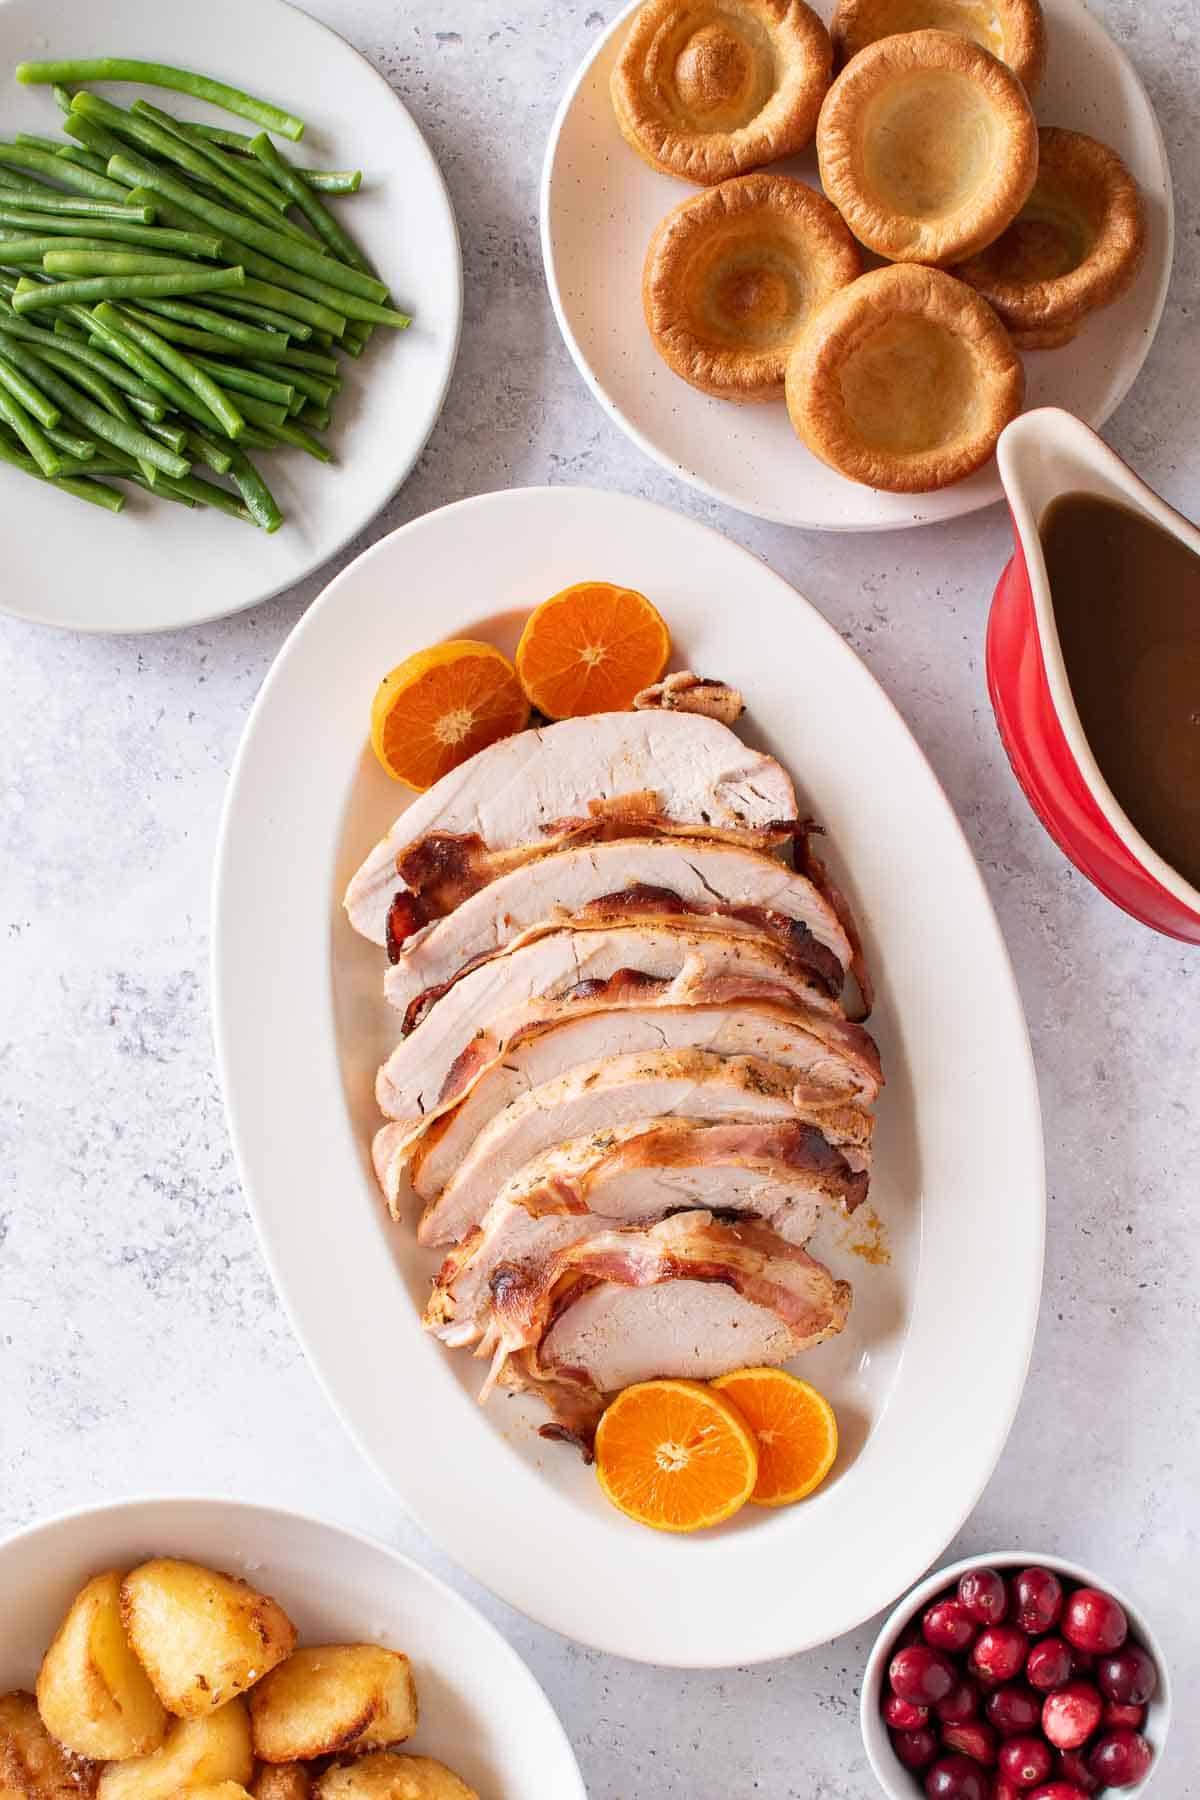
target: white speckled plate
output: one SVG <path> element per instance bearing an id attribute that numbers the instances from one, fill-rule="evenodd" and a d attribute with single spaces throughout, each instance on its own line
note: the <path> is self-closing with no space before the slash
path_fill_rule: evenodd
<path id="1" fill-rule="evenodd" d="M 213 985 L 218 1055 L 239 1167 L 275 1279 L 331 1400 L 413 1517 L 474 1575 L 538 1620 L 593 1646 L 653 1662 L 711 1667 L 781 1656 L 833 1639 L 888 1603 L 937 1557 L 975 1502 L 1000 1452 L 1022 1387 L 1041 1291 L 1043 1180 L 1037 1095 L 1019 999 L 986 893 L 957 823 L 919 748 L 864 666 L 815 610 L 753 556 L 704 527 L 641 500 L 574 487 L 491 494 L 431 513 L 373 546 L 332 583 L 289 638 L 255 705 L 230 784 L 215 880 Z M 610 1508 L 576 1454 L 535 1435 L 544 1411 L 503 1395 L 479 1408 L 480 1364 L 425 1335 L 418 1320 L 439 1257 L 418 1250 L 411 1228 L 389 1222 L 370 1168 L 375 1070 L 399 1035 L 382 995 L 385 956 L 347 926 L 339 902 L 349 876 L 405 802 L 366 746 L 369 703 L 382 672 L 424 644 L 448 636 L 484 636 L 509 649 L 529 605 L 587 575 L 648 592 L 669 620 L 679 660 L 739 684 L 748 695 L 747 736 L 782 756 L 828 834 L 837 871 L 861 919 L 880 994 L 874 1020 L 888 1083 L 880 1109 L 872 1196 L 892 1258 L 886 1267 L 858 1257 L 873 1239 L 832 1220 L 817 1249 L 856 1289 L 847 1331 L 800 1360 L 838 1409 L 842 1449 L 832 1478 L 809 1503 L 775 1513 L 749 1508 L 724 1531 L 680 1540 L 635 1527 Z"/>
<path id="2" fill-rule="evenodd" d="M 57 137 L 59 114 L 48 87 L 22 87 L 9 77 L 21 59 L 128 54 L 197 69 L 285 105 L 306 120 L 306 135 L 288 152 L 314 165 L 363 168 L 360 194 L 332 203 L 415 320 L 407 331 L 379 328 L 359 361 L 341 358 L 346 383 L 328 439 L 336 460 L 325 467 L 297 449 L 265 455 L 261 467 L 287 518 L 272 536 L 209 509 L 188 510 L 127 487 L 126 510 L 115 517 L 32 480 L 15 469 L 0 466 L 0 507 L 7 522 L 0 610 L 37 622 L 78 630 L 132 632 L 183 627 L 251 607 L 309 575 L 363 529 L 408 475 L 439 415 L 457 353 L 462 307 L 461 259 L 452 209 L 440 172 L 416 124 L 385 80 L 339 36 L 283 0 L 203 0 L 202 4 L 149 5 L 139 0 L 4 0 L 0 7 L 0 135 L 9 140 L 20 130 Z M 242 128 L 242 120 L 181 95 L 125 84 L 99 85 L 97 90 L 124 106 L 141 95 L 185 117 Z"/>
<path id="3" fill-rule="evenodd" d="M 645 248 L 659 219 L 696 188 L 651 170 L 622 140 L 614 119 L 607 85 L 635 0 L 593 46 L 559 108 L 546 151 L 541 198 L 541 237 L 549 290 L 561 330 L 580 372 L 606 411 L 641 448 L 690 485 L 747 513 L 809 529 L 879 530 L 932 522 L 977 510 L 1003 497 L 994 461 L 954 488 L 924 495 L 893 495 L 855 484 L 820 462 L 794 437 L 784 405 L 740 406 L 701 395 L 672 373 L 655 353 L 644 323 L 640 287 Z M 1061 405 L 1097 429 L 1111 416 L 1142 367 L 1162 314 L 1173 254 L 1173 204 L 1165 146 L 1145 88 L 1126 56 L 1078 0 L 1044 0 L 1049 41 L 1048 73 L 1035 105 L 1039 122 L 1082 130 L 1112 145 L 1127 162 L 1145 197 L 1149 222 L 1149 251 L 1137 283 L 1119 303 L 1091 318 L 1071 346 L 1026 355 L 1028 406 Z M 773 167 L 818 185 L 815 148 Z M 813 0 L 822 17 L 832 16 L 832 0 Z"/>

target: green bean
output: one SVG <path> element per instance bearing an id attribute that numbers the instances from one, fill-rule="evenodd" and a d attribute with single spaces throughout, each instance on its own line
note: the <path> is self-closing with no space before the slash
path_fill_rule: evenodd
<path id="1" fill-rule="evenodd" d="M 310 428 L 314 431 L 322 431 L 328 428 L 332 417 L 331 410 L 308 400 L 300 410 L 296 421 L 304 428 Z"/>
<path id="2" fill-rule="evenodd" d="M 33 383 L 0 352 L 0 383 L 18 403 L 45 430 L 51 430 L 59 424 L 62 412 L 41 393 Z"/>
<path id="3" fill-rule="evenodd" d="M 300 426 L 288 421 L 268 427 L 276 440 L 301 449 L 317 460 L 326 463 L 332 461 L 332 451 Z"/>
<path id="4" fill-rule="evenodd" d="M 297 174 L 265 133 L 260 133 L 251 142 L 250 150 L 312 226 L 317 235 L 336 258 L 366 274 L 372 273 L 362 253 L 321 201 Z"/>
<path id="5" fill-rule="evenodd" d="M 11 320 L 4 314 L 0 314 L 0 338 L 12 333 L 22 341 L 33 343 L 45 353 L 51 346 L 71 362 L 88 368 L 125 393 L 131 403 L 138 401 L 154 408 L 153 417 L 161 419 L 165 410 L 158 404 L 156 390 L 138 375 L 97 349 L 86 340 L 78 342 L 67 340 L 60 344 L 57 337 L 57 320 L 55 339 L 31 326 L 25 326 L 20 319 Z M 84 317 L 91 321 L 91 315 L 80 309 Z"/>
<path id="6" fill-rule="evenodd" d="M 61 317 L 56 315 L 53 324 L 53 335 L 57 338 L 61 338 L 76 344 L 87 344 L 86 336 L 64 321 Z M 38 336 L 44 335 L 38 331 Z"/>
<path id="7" fill-rule="evenodd" d="M 286 407 L 268 402 L 249 396 L 239 396 L 239 406 L 248 421 L 260 427 L 273 429 L 286 423 L 288 415 Z"/>
<path id="8" fill-rule="evenodd" d="M 222 254 L 222 240 L 212 237 L 160 227 L 152 227 L 94 219 L 80 219 L 63 216 L 46 219 L 38 213 L 0 204 L 0 226 L 15 230 L 19 228 L 31 235 L 52 232 L 56 235 L 86 238 L 100 247 L 108 241 L 160 249 L 194 257 L 205 257 L 216 261 Z"/>
<path id="9" fill-rule="evenodd" d="M 321 191 L 340 194 L 357 192 L 361 186 L 362 170 L 341 171 L 321 169 L 296 165 L 296 171 L 310 186 Z M 198 122 L 189 122 L 189 130 L 227 149 L 249 156 L 251 152 L 251 138 L 244 134 Z"/>
<path id="10" fill-rule="evenodd" d="M 279 312 L 250 301 L 225 295 L 210 303 L 217 310 L 248 322 L 258 324 L 265 330 L 304 342 L 313 337 L 313 327 L 302 320 Z"/>
<path id="11" fill-rule="evenodd" d="M 44 190 L 7 194 L 0 188 L 0 205 L 18 209 L 24 214 L 43 213 L 78 222 L 105 221 L 147 226 L 153 224 L 156 215 L 151 202 L 144 205 L 120 204 L 93 200 L 86 197 L 55 193 Z M 44 230 L 57 229 L 46 220 L 41 223 Z"/>
<path id="12" fill-rule="evenodd" d="M 96 454 L 96 446 L 93 440 L 80 438 L 57 427 L 45 427 L 46 435 L 55 447 L 69 457 L 79 461 L 89 461 L 94 459 Z"/>
<path id="13" fill-rule="evenodd" d="M 64 491 L 115 513 L 121 511 L 125 503 L 124 496 L 96 481 L 76 479 L 60 475 L 54 478 L 47 478 L 32 459 L 19 453 L 0 438 L 0 459 L 34 477 Z"/>
<path id="14" fill-rule="evenodd" d="M 191 496 L 173 491 L 173 485 L 170 480 L 160 475 L 152 482 L 133 468 L 127 468 L 123 473 L 121 479 L 131 482 L 150 493 L 156 498 L 180 504 L 190 509 L 194 509 L 197 503 Z"/>
<path id="15" fill-rule="evenodd" d="M 23 83 L 63 83 L 79 81 L 132 82 L 171 89 L 211 103 L 295 141 L 304 134 L 304 122 L 271 103 L 193 71 L 157 62 L 118 58 L 97 58 L 22 62 L 16 69 L 16 79 Z"/>
<path id="16" fill-rule="evenodd" d="M 28 193 L 49 197 L 51 192 L 44 183 L 33 178 L 15 175 L 9 168 L 1 168 L 0 173 L 0 188 L 22 193 Z M 54 192 L 53 198 L 67 198 Z"/>
<path id="17" fill-rule="evenodd" d="M 126 147 L 126 141 L 74 111 L 63 122 L 63 130 L 80 144 L 107 160 L 115 154 L 123 153 Z"/>
<path id="18" fill-rule="evenodd" d="M 346 317 L 323 303 L 254 275 L 246 263 L 247 280 L 240 287 L 235 298 L 239 306 L 244 301 L 296 318 L 313 328 L 323 328 L 339 339 L 346 326 Z M 261 267 L 273 267 L 267 259 L 258 259 L 253 252 L 240 252 Z M 219 307 L 224 310 L 225 302 L 223 298 Z"/>
<path id="19" fill-rule="evenodd" d="M 19 146 L 40 149 L 56 155 L 60 152 L 61 146 L 58 140 L 48 138 L 35 134 L 23 132 L 16 132 L 14 142 Z"/>
<path id="20" fill-rule="evenodd" d="M 221 385 L 234 391 L 288 408 L 296 395 L 294 387 L 259 373 L 254 366 L 223 362 L 199 355 L 196 362 Z"/>
<path id="21" fill-rule="evenodd" d="M 280 213 L 286 212 L 286 198 L 254 161 L 239 160 L 229 155 L 225 149 L 208 140 L 189 122 L 178 119 L 143 100 L 133 102 L 131 112 L 177 137 L 198 155 L 209 160 L 214 168 L 234 185 L 248 189 L 270 206 L 277 226 Z"/>
<path id="22" fill-rule="evenodd" d="M 186 446 L 195 461 L 202 462 L 216 473 L 225 474 L 229 472 L 233 459 L 231 454 L 205 432 L 198 428 L 188 429 L 186 436 Z"/>
<path id="23" fill-rule="evenodd" d="M 173 408 L 220 432 L 222 428 L 211 412 L 186 384 L 142 348 L 125 330 L 126 320 L 121 316 L 119 329 L 100 316 L 98 307 L 88 318 L 91 329 L 105 349 L 140 376 L 156 394 L 169 401 Z"/>
<path id="24" fill-rule="evenodd" d="M 218 355 L 227 353 L 231 348 L 228 340 L 218 335 L 181 325 L 154 312 L 128 302 L 122 302 L 120 308 L 121 312 L 158 331 L 161 336 L 189 351 L 199 350 Z M 150 302 L 154 307 L 162 303 Z"/>
<path id="25" fill-rule="evenodd" d="M 73 276 L 110 274 L 115 276 L 195 273 L 192 259 L 157 253 L 141 249 L 114 248 L 109 244 L 97 242 L 94 246 L 86 242 L 56 246 L 45 253 L 53 260 L 44 268 L 47 274 Z"/>
<path id="26" fill-rule="evenodd" d="M 147 402 L 139 397 L 130 395 L 128 399 L 128 404 L 130 408 L 148 422 L 158 423 L 167 417 L 168 409 L 160 404 Z"/>
<path id="27" fill-rule="evenodd" d="M 39 173 L 64 186 L 99 199 L 118 201 L 124 199 L 124 189 L 114 180 L 77 167 L 48 152 L 0 143 L 0 163 Z"/>
<path id="28" fill-rule="evenodd" d="M 95 319 L 110 328 L 121 330 L 188 388 L 217 419 L 228 436 L 236 439 L 244 425 L 243 414 L 229 398 L 227 393 L 205 370 L 154 331 L 137 321 L 121 314 L 105 302 L 95 309 Z"/>
<path id="29" fill-rule="evenodd" d="M 43 362 L 65 375 L 77 387 L 88 394 L 115 418 L 120 418 L 132 425 L 133 417 L 119 395 L 104 378 L 85 366 L 80 365 L 63 352 L 47 347 L 40 347 L 37 354 Z M 9 345 L 8 352 L 10 359 L 17 360 L 18 346 Z"/>
<path id="30" fill-rule="evenodd" d="M 256 523 L 250 510 L 237 495 L 222 487 L 201 477 L 190 475 L 172 480 L 169 484 L 173 491 L 186 495 L 202 505 L 212 506 L 216 509 L 247 522 Z"/>
<path id="31" fill-rule="evenodd" d="M 283 520 L 283 516 L 272 494 L 256 468 L 241 451 L 234 456 L 231 474 L 247 508 L 256 523 L 270 534 L 278 529 Z"/>
<path id="32" fill-rule="evenodd" d="M 285 380 L 293 388 L 308 399 L 316 400 L 323 405 L 330 405 L 337 390 L 334 386 L 315 375 L 301 369 L 283 370 L 268 362 L 249 357 L 246 361 L 246 367 L 266 377 L 270 377 L 276 381 Z"/>
<path id="33" fill-rule="evenodd" d="M 184 454 L 187 448 L 188 433 L 183 429 L 161 423 L 147 423 L 146 429 L 148 434 L 165 443 L 178 454 Z"/>
<path id="34" fill-rule="evenodd" d="M 13 304 L 21 312 L 72 302 L 88 305 L 107 299 L 148 298 L 204 292 L 231 284 L 231 278 L 243 276 L 240 268 L 225 270 L 197 270 L 189 275 L 169 273 L 164 274 L 119 276 L 112 275 L 63 281 L 48 287 L 34 289 L 16 297 Z"/>
<path id="35" fill-rule="evenodd" d="M 68 382 L 60 380 L 51 367 L 49 355 L 36 355 L 14 345 L 10 355 L 65 412 L 82 424 L 95 436 L 160 469 L 167 474 L 176 476 L 187 472 L 187 463 L 136 427 L 92 403 Z"/>
<path id="36" fill-rule="evenodd" d="M 106 158 L 76 145 L 64 145 L 55 150 L 58 157 L 103 177 L 106 172 Z"/>
<path id="37" fill-rule="evenodd" d="M 323 353 L 289 347 L 271 352 L 271 362 L 281 370 L 303 369 L 312 370 L 331 378 L 336 378 L 339 386 L 341 379 L 336 359 Z"/>
<path id="38" fill-rule="evenodd" d="M 282 348 L 284 342 L 279 333 L 266 331 L 250 326 L 239 320 L 227 318 L 223 313 L 209 308 L 168 301 L 152 303 L 146 310 L 164 318 L 193 324 L 205 333 L 229 340 L 245 350 L 273 355 L 277 346 Z M 230 350 L 221 350 L 221 354 L 232 354 Z"/>
<path id="39" fill-rule="evenodd" d="M 99 240 L 84 239 L 81 243 L 77 240 L 47 234 L 33 237 L 0 234 L 0 257 L 9 267 L 29 265 L 39 267 L 45 252 L 65 247 L 70 248 L 74 242 L 80 248 L 93 247 L 99 251 L 108 247 Z"/>
<path id="40" fill-rule="evenodd" d="M 60 84 L 52 84 L 52 97 L 63 113 L 69 115 L 71 109 L 73 96 L 70 91 Z"/>
<path id="41" fill-rule="evenodd" d="M 0 381 L 0 416 L 9 426 L 37 464 L 42 473 L 48 477 L 54 477 L 62 471 L 62 459 L 55 447 L 46 437 L 38 423 L 12 394 L 6 382 Z"/>

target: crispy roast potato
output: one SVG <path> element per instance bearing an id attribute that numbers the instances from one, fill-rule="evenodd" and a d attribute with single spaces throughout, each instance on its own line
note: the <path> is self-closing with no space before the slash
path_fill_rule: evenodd
<path id="1" fill-rule="evenodd" d="M 314 1800 L 479 1800 L 479 1795 L 443 1764 L 425 1756 L 377 1752 L 349 1764 L 331 1768 L 317 1780 Z"/>
<path id="2" fill-rule="evenodd" d="M 249 1718 L 243 1700 L 236 1699 L 198 1719 L 171 1720 L 163 1744 L 148 1756 L 109 1765 L 102 1773 L 97 1790 L 97 1800 L 169 1800 L 182 1790 L 203 1789 L 226 1783 L 246 1785 L 252 1777 L 253 1763 Z"/>
<path id="3" fill-rule="evenodd" d="M 94 1576 L 77 1594 L 43 1660 L 36 1687 L 37 1705 L 46 1728 L 65 1748 L 79 1755 L 102 1760 L 115 1760 L 148 1754 L 161 1744 L 168 1724 L 164 1708 L 130 1646 L 120 1616 L 121 1573 L 111 1571 Z"/>
<path id="4" fill-rule="evenodd" d="M 332 1754 L 386 1747 L 407 1740 L 417 1725 L 417 1696 L 407 1656 L 372 1644 L 316 1646 L 299 1650 L 257 1686 L 250 1697 L 254 1750 L 264 1762 L 285 1763 Z"/>
<path id="5" fill-rule="evenodd" d="M 227 1780 L 185 1790 L 188 1800 L 251 1800 L 251 1795 L 244 1786 L 234 1780 Z"/>
<path id="6" fill-rule="evenodd" d="M 130 1572 L 121 1587 L 122 1618 L 131 1644 L 168 1711 L 192 1719 L 212 1711 L 251 1686 L 290 1654 L 296 1639 L 295 1627 L 275 1601 L 237 1578 L 184 1561 L 157 1558 Z"/>
<path id="7" fill-rule="evenodd" d="M 94 1763 L 72 1756 L 50 1736 L 41 1718 L 34 1695 L 19 1690 L 0 1696 L 0 1800 L 85 1800 L 95 1792 L 97 1770 Z"/>
<path id="8" fill-rule="evenodd" d="M 312 1785 L 311 1773 L 301 1762 L 275 1764 L 265 1763 L 260 1765 L 251 1784 L 252 1800 L 310 1800 Z"/>

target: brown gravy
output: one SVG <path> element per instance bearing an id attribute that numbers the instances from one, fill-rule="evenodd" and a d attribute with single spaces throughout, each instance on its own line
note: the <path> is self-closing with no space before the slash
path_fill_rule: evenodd
<path id="1" fill-rule="evenodd" d="M 1132 824 L 1165 861 L 1194 886 L 1200 887 L 1200 558 L 1156 524 L 1125 506 L 1084 493 L 1068 493 L 1050 503 L 1040 525 L 1053 605 L 1067 676 L 1084 732 L 1104 778 Z"/>

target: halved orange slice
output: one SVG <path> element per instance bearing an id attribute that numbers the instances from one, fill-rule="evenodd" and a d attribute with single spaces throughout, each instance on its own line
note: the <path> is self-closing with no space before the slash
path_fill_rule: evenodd
<path id="1" fill-rule="evenodd" d="M 547 718 L 556 719 L 629 708 L 637 692 L 660 679 L 670 656 L 671 640 L 666 624 L 651 603 L 638 592 L 599 580 L 575 584 L 537 606 L 525 625 L 516 652 L 516 669 L 528 698 Z"/>
<path id="2" fill-rule="evenodd" d="M 414 789 L 424 790 L 457 765 L 496 740 L 520 730 L 528 721 L 530 709 L 510 660 L 490 644 L 473 640 L 452 640 L 418 652 L 391 670 L 379 684 L 371 708 L 371 745 L 388 775 Z"/>
<path id="3" fill-rule="evenodd" d="M 662 1531 L 688 1532 L 725 1521 L 745 1503 L 754 1488 L 758 1466 L 756 1441 L 735 1407 L 709 1387 L 687 1380 L 657 1379 L 629 1386 L 611 1402 L 598 1427 L 595 1445 L 597 1475 L 606 1497 L 629 1518 Z"/>
<path id="4" fill-rule="evenodd" d="M 829 1472 L 837 1455 L 838 1432 L 835 1414 L 827 1400 L 807 1383 L 778 1368 L 762 1367 L 737 1371 L 716 1379 L 711 1386 L 733 1403 L 754 1434 L 758 1449 L 758 1478 L 750 1499 L 758 1505 L 781 1506 L 800 1500 L 815 1491 Z"/>

